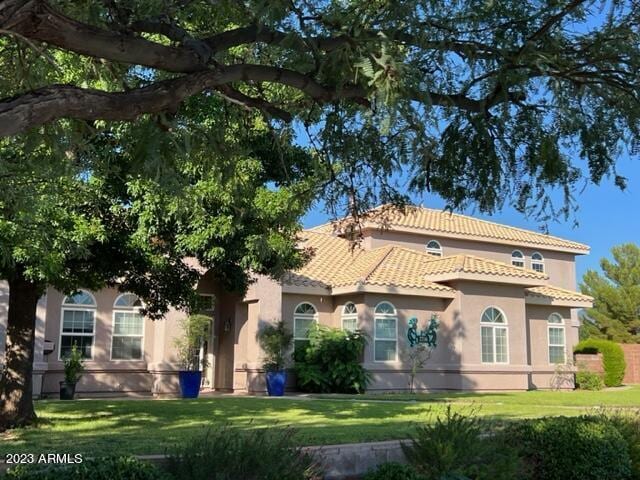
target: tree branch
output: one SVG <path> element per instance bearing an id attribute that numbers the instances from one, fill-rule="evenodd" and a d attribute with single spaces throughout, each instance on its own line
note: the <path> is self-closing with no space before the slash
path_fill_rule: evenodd
<path id="1" fill-rule="evenodd" d="M 61 118 L 74 118 L 88 120 L 132 120 L 146 113 L 156 113 L 164 111 L 175 111 L 186 98 L 209 89 L 239 81 L 272 82 L 298 89 L 316 101 L 323 103 L 339 99 L 350 99 L 367 106 L 366 92 L 358 86 L 347 86 L 339 88 L 326 87 L 318 83 L 311 78 L 294 71 L 269 66 L 240 64 L 203 72 L 197 72 L 173 79 L 157 82 L 149 86 L 124 92 L 109 92 L 66 85 L 55 85 L 35 90 L 0 102 L 0 136 L 10 136 Z M 249 97 L 232 93 L 238 98 L 254 103 L 258 101 Z"/>
<path id="2" fill-rule="evenodd" d="M 13 8 L 6 11 L 0 10 L 0 28 L 17 33 L 27 38 L 44 42 L 74 52 L 98 58 L 102 58 L 134 65 L 142 65 L 170 72 L 189 73 L 201 70 L 207 67 L 208 58 L 202 58 L 201 54 L 190 48 L 178 48 L 159 44 L 142 38 L 113 31 L 106 30 L 76 21 L 59 13 L 42 0 L 28 0 L 17 6 L 15 1 Z"/>
<path id="3" fill-rule="evenodd" d="M 250 97 L 234 89 L 227 85 L 222 85 L 214 89 L 221 95 L 221 96 L 232 103 L 239 105 L 249 110 L 256 108 L 266 112 L 272 116 L 280 119 L 286 122 L 292 122 L 292 115 L 288 112 L 262 99 L 258 98 Z"/>

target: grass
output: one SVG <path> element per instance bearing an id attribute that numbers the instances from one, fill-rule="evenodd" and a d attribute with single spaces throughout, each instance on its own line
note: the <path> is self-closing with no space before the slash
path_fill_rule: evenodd
<path id="1" fill-rule="evenodd" d="M 442 393 L 434 394 L 389 394 L 354 396 L 316 396 L 312 398 L 212 397 L 190 400 L 84 400 L 72 402 L 48 401 L 35 402 L 41 423 L 36 427 L 13 431 L 0 435 L 0 454 L 33 452 L 82 453 L 90 455 L 121 454 L 149 454 L 164 453 L 174 445 L 214 423 L 230 424 L 241 429 L 259 428 L 276 424 L 294 426 L 298 431 L 297 442 L 302 445 L 346 443 L 408 438 L 416 422 L 429 421 L 449 404 L 457 411 L 473 412 L 492 421 L 507 421 L 520 418 L 553 415 L 578 415 L 599 406 L 618 407 L 640 406 L 640 386 L 630 388 L 593 392 Z"/>

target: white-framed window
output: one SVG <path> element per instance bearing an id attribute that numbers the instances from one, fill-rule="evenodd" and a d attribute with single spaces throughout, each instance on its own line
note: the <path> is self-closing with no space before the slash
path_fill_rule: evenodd
<path id="1" fill-rule="evenodd" d="M 357 308 L 353 302 L 349 302 L 344 305 L 342 313 L 342 328 L 344 331 L 353 332 L 357 329 L 358 317 L 357 312 Z"/>
<path id="2" fill-rule="evenodd" d="M 61 325 L 59 347 L 59 360 L 64 359 L 71 351 L 73 345 L 75 344 L 82 354 L 83 358 L 88 359 L 93 359 L 93 349 L 95 330 L 96 306 L 96 301 L 91 293 L 81 290 L 73 295 L 66 296 L 63 300 L 61 311 Z"/>
<path id="3" fill-rule="evenodd" d="M 539 252 L 536 252 L 532 254 L 531 259 L 531 266 L 532 270 L 542 273 L 544 273 L 545 269 L 544 258 Z"/>
<path id="4" fill-rule="evenodd" d="M 517 267 L 524 268 L 525 264 L 524 257 L 523 253 L 519 250 L 514 250 L 511 255 L 511 261 L 512 265 Z"/>
<path id="5" fill-rule="evenodd" d="M 426 252 L 431 255 L 435 256 L 440 257 L 443 255 L 443 251 L 441 246 L 439 242 L 435 240 L 431 240 L 427 243 L 426 248 Z"/>
<path id="6" fill-rule="evenodd" d="M 505 364 L 509 362 L 508 349 L 508 329 L 506 316 L 499 308 L 491 306 L 485 309 L 481 318 L 481 356 L 482 363 L 498 363 Z"/>
<path id="7" fill-rule="evenodd" d="M 313 304 L 306 302 L 301 303 L 295 308 L 294 312 L 293 325 L 294 349 L 300 348 L 307 344 L 310 331 L 318 319 L 317 310 Z"/>
<path id="8" fill-rule="evenodd" d="M 210 315 L 215 311 L 216 299 L 215 295 L 206 293 L 198 293 L 198 312 Z"/>
<path id="9" fill-rule="evenodd" d="M 398 321 L 396 309 L 391 303 L 384 301 L 376 306 L 374 312 L 374 361 L 379 362 L 384 362 L 397 361 L 397 335 Z"/>
<path id="10" fill-rule="evenodd" d="M 552 364 L 564 364 L 566 360 L 566 344 L 564 322 L 563 317 L 557 313 L 552 313 L 548 318 L 548 341 L 549 363 Z"/>
<path id="11" fill-rule="evenodd" d="M 112 330 L 111 357 L 112 360 L 141 360 L 144 354 L 143 350 L 144 328 L 144 317 L 140 314 L 140 310 L 143 306 L 141 301 L 136 295 L 129 293 L 125 293 L 118 296 L 114 302 Z"/>

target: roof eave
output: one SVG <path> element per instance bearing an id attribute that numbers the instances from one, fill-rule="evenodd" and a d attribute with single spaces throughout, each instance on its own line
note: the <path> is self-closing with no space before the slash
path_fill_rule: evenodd
<path id="1" fill-rule="evenodd" d="M 297 294 L 324 295 L 331 295 L 332 293 L 331 289 L 328 287 L 317 285 L 304 285 L 286 284 L 282 284 L 282 293 Z"/>
<path id="2" fill-rule="evenodd" d="M 593 305 L 593 301 L 589 300 L 578 300 L 558 299 L 551 297 L 536 295 L 525 295 L 525 304 L 541 305 L 562 307 L 579 308 L 591 308 Z"/>
<path id="3" fill-rule="evenodd" d="M 486 283 L 497 283 L 523 286 L 527 287 L 542 286 L 547 284 L 547 279 L 540 279 L 503 275 L 499 275 L 484 273 L 476 273 L 458 272 L 449 272 L 438 274 L 430 274 L 427 276 L 427 280 L 434 282 L 461 281 L 462 280 Z"/>
<path id="4" fill-rule="evenodd" d="M 333 295 L 340 295 L 358 293 L 378 293 L 413 296 L 424 296 L 436 298 L 442 298 L 453 299 L 456 295 L 455 291 L 451 289 L 444 290 L 419 287 L 409 287 L 386 285 L 366 284 L 354 284 L 335 287 L 331 290 Z"/>

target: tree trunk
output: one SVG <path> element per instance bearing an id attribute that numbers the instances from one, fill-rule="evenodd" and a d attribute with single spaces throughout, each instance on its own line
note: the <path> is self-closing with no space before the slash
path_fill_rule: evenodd
<path id="1" fill-rule="evenodd" d="M 11 276 L 8 280 L 10 290 L 9 295 L 8 321 L 6 335 L 5 363 L 2 376 L 0 380 L 0 430 L 28 425 L 36 419 L 32 398 L 32 376 L 34 353 L 36 310 L 38 299 L 42 291 L 39 285 L 27 279 L 20 273 Z"/>

